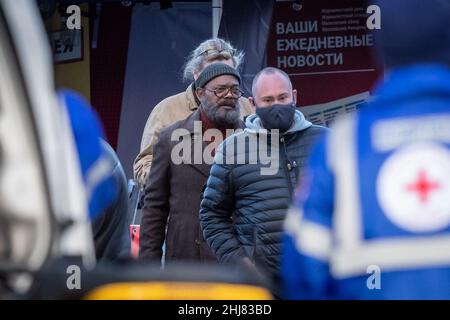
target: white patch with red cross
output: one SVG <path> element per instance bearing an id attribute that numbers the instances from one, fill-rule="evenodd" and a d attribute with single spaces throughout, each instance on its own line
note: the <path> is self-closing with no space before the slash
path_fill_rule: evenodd
<path id="1" fill-rule="evenodd" d="M 388 219 L 397 226 L 410 232 L 429 232 L 441 230 L 450 225 L 450 151 L 443 145 L 431 142 L 421 142 L 406 146 L 397 150 L 383 163 L 377 179 L 377 196 L 380 205 Z"/>

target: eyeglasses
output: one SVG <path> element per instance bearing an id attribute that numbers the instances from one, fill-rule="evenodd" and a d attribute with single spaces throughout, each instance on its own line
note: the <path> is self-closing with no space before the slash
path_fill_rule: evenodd
<path id="1" fill-rule="evenodd" d="M 235 49 L 220 49 L 222 50 L 214 49 L 206 49 L 197 55 L 197 56 L 201 56 L 203 55 L 207 56 L 215 54 L 219 54 L 223 52 L 227 52 L 228 53 L 232 56 L 234 56 L 236 51 Z"/>
<path id="2" fill-rule="evenodd" d="M 219 98 L 223 98 L 228 95 L 229 91 L 233 97 L 234 98 L 239 98 L 245 93 L 238 87 L 219 87 L 219 88 L 212 90 L 205 88 L 203 88 L 204 90 L 212 92 Z"/>

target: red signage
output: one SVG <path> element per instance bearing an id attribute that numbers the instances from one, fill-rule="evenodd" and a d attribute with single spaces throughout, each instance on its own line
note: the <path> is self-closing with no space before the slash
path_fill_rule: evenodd
<path id="1" fill-rule="evenodd" d="M 306 0 L 302 1 L 281 1 L 274 4 L 273 16 L 267 51 L 267 65 L 277 67 L 287 72 L 290 76 L 294 86 L 298 91 L 298 105 L 302 106 L 323 103 L 357 94 L 370 90 L 381 73 L 377 67 L 372 56 L 372 51 L 374 40 L 366 26 L 367 16 L 368 18 L 366 1 L 356 0 Z"/>

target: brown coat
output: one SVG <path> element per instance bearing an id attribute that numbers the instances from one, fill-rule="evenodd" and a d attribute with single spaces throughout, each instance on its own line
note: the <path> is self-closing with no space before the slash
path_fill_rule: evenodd
<path id="1" fill-rule="evenodd" d="M 194 112 L 198 107 L 191 84 L 185 91 L 167 98 L 163 100 L 155 106 L 150 115 L 145 126 L 141 142 L 141 150 L 134 162 L 134 177 L 142 189 L 143 188 L 152 164 L 154 154 L 153 149 L 161 130 L 171 125 L 180 120 L 184 119 Z M 241 97 L 239 101 L 241 113 L 241 118 L 255 112 L 248 99 Z"/>
<path id="2" fill-rule="evenodd" d="M 155 146 L 155 154 L 151 172 L 146 183 L 144 206 L 142 215 L 140 241 L 140 258 L 155 260 L 159 261 L 162 256 L 162 245 L 166 238 L 166 261 L 175 260 L 217 261 L 208 245 L 204 240 L 199 221 L 199 212 L 202 192 L 209 176 L 211 165 L 205 163 L 197 164 L 188 164 L 184 163 L 177 165 L 171 159 L 172 148 L 180 142 L 170 140 L 173 130 L 184 128 L 187 132 L 182 136 L 187 138 L 191 145 L 191 150 L 194 151 L 194 139 L 201 138 L 194 134 L 194 121 L 200 121 L 199 111 L 195 111 L 191 116 L 161 131 L 160 137 Z M 167 235 L 164 234 L 167 223 Z"/>

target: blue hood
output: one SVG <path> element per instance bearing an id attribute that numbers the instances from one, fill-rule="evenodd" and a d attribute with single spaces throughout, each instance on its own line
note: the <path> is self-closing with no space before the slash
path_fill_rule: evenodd
<path id="1" fill-rule="evenodd" d="M 385 79 L 380 80 L 375 90 L 375 97 L 374 102 L 399 101 L 410 98 L 413 92 L 415 96 L 428 95 L 450 95 L 450 69 L 446 66 L 439 64 L 416 64 L 407 67 L 395 68 L 385 75 Z"/>
<path id="2" fill-rule="evenodd" d="M 284 133 L 291 133 L 304 130 L 310 127 L 312 123 L 305 119 L 304 115 L 298 110 L 295 110 L 294 121 L 291 127 Z M 252 115 L 248 116 L 245 123 L 246 127 L 245 131 L 254 132 L 258 132 L 262 130 L 266 131 L 262 124 L 261 120 L 257 114 Z"/>

